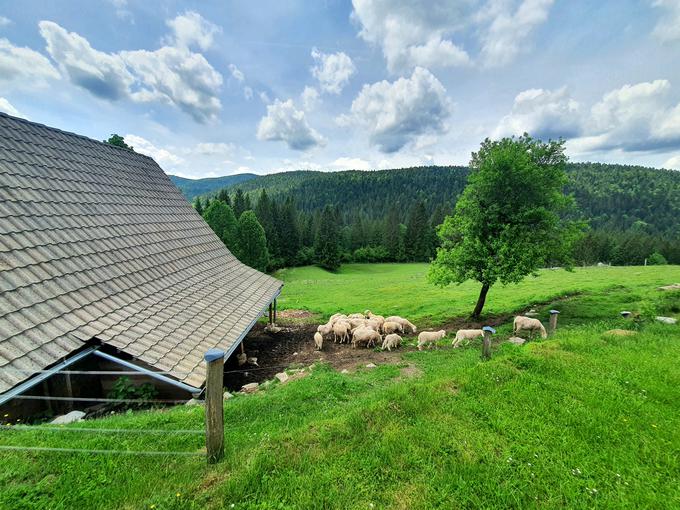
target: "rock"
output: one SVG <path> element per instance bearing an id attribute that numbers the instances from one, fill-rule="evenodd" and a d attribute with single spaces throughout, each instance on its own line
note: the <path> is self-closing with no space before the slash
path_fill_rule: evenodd
<path id="1" fill-rule="evenodd" d="M 282 372 L 275 374 L 275 378 L 281 383 L 285 383 L 289 380 L 289 376 L 285 372 Z"/>
<path id="2" fill-rule="evenodd" d="M 223 400 L 225 400 L 225 401 L 232 398 L 233 396 L 234 395 L 227 391 L 225 391 L 223 395 Z"/>
<path id="3" fill-rule="evenodd" d="M 68 424 L 77 422 L 82 421 L 86 413 L 82 411 L 75 410 L 63 415 L 59 416 L 49 423 L 60 425 Z"/>
<path id="4" fill-rule="evenodd" d="M 620 329 L 611 329 L 613 330 L 609 330 L 604 333 L 605 335 L 620 336 L 632 336 L 637 334 L 637 332 L 635 331 Z"/>
<path id="5" fill-rule="evenodd" d="M 366 368 L 373 369 L 371 368 L 375 368 L 378 366 L 373 363 L 368 363 L 366 366 Z"/>
<path id="6" fill-rule="evenodd" d="M 339 373 L 344 374 L 348 374 L 349 372 L 350 371 L 346 369 L 344 369 Z"/>
<path id="7" fill-rule="evenodd" d="M 671 291 L 680 290 L 680 283 L 676 283 L 674 284 L 668 285 L 660 287 L 659 286 L 659 290 L 667 291 Z"/>
<path id="8" fill-rule="evenodd" d="M 194 398 L 193 398 L 189 400 L 183 405 L 190 406 L 195 406 L 203 404 L 204 402 L 198 399 Z"/>
<path id="9" fill-rule="evenodd" d="M 249 383 L 242 386 L 241 391 L 241 392 L 246 393 L 253 393 L 257 392 L 259 388 L 259 384 L 255 382 L 251 383 Z"/>
<path id="10" fill-rule="evenodd" d="M 258 358 L 256 357 L 248 357 L 247 359 L 247 363 L 255 366 L 259 366 L 257 360 L 258 362 Z"/>
<path id="11" fill-rule="evenodd" d="M 272 324 L 267 324 L 264 329 L 265 332 L 273 334 L 276 334 L 282 331 L 282 328 Z"/>
<path id="12" fill-rule="evenodd" d="M 658 316 L 657 315 L 656 320 L 662 323 L 672 325 L 678 323 L 677 319 L 670 317 Z"/>
<path id="13" fill-rule="evenodd" d="M 516 345 L 522 345 L 526 343 L 526 340 L 522 338 L 518 337 L 510 337 L 508 340 L 508 342 Z"/>
<path id="14" fill-rule="evenodd" d="M 628 318 L 632 316 L 632 312 L 628 311 L 621 311 L 620 314 L 623 318 Z"/>
<path id="15" fill-rule="evenodd" d="M 298 356 L 299 353 L 298 352 L 294 352 L 293 355 L 294 356 Z"/>

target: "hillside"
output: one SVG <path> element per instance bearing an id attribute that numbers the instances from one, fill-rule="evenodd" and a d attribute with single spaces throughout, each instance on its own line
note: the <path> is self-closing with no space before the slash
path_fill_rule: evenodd
<path id="1" fill-rule="evenodd" d="M 243 183 L 258 176 L 257 175 L 248 173 L 212 178 L 196 179 L 189 179 L 173 175 L 169 175 L 171 180 L 182 192 L 186 196 L 188 200 L 192 200 L 196 196 L 208 194 L 220 189 Z"/>
<path id="2" fill-rule="evenodd" d="M 232 183 L 227 186 L 232 192 L 239 188 L 256 198 L 264 188 L 270 196 L 292 196 L 299 210 L 310 213 L 320 210 L 327 204 L 338 204 L 346 215 L 359 214 L 371 219 L 383 219 L 392 205 L 397 205 L 403 222 L 408 212 L 416 201 L 423 200 L 428 214 L 433 214 L 438 206 L 444 205 L 446 210 L 452 210 L 456 198 L 464 188 L 468 171 L 467 167 L 420 167 L 414 168 L 373 171 L 352 171 L 332 172 L 296 171 L 255 177 L 244 182 Z M 647 232 L 680 236 L 680 172 L 642 167 L 593 163 L 575 163 L 568 166 L 568 173 L 571 181 L 567 191 L 574 193 L 583 216 L 590 221 L 592 227 L 613 230 L 627 230 L 637 222 L 644 222 L 641 227 Z M 190 181 L 194 188 L 204 181 L 208 194 L 213 194 L 222 187 L 213 179 Z M 187 197 L 191 193 L 183 188 Z"/>

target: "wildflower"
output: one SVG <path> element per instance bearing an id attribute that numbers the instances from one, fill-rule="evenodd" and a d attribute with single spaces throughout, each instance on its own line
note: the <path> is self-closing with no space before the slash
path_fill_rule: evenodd
<path id="1" fill-rule="evenodd" d="M 177 492 L 176 495 L 177 498 L 181 497 L 181 493 Z"/>
<path id="2" fill-rule="evenodd" d="M 509 457 L 507 460 L 508 463 L 512 462 L 513 458 L 512 460 L 512 457 Z"/>
<path id="3" fill-rule="evenodd" d="M 619 478 L 621 478 L 621 475 L 618 473 L 616 473 L 616 477 Z"/>
<path id="4" fill-rule="evenodd" d="M 531 463 L 527 463 L 527 464 L 530 468 L 532 465 Z"/>
<path id="5" fill-rule="evenodd" d="M 657 425 L 655 424 L 650 425 L 654 428 L 657 428 Z"/>
<path id="6" fill-rule="evenodd" d="M 155 504 L 151 504 L 149 508 L 151 509 L 155 509 L 156 507 L 156 505 Z"/>
<path id="7" fill-rule="evenodd" d="M 4 414 L 5 419 L 6 418 L 9 417 L 9 414 Z"/>

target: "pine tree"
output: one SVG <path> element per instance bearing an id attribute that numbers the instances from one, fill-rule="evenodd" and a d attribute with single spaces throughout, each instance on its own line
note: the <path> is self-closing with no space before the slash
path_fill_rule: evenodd
<path id="1" fill-rule="evenodd" d="M 237 240 L 237 221 L 231 208 L 223 202 L 216 200 L 212 200 L 204 212 L 203 216 L 205 220 L 212 229 L 229 249 L 233 252 L 236 246 Z"/>
<path id="2" fill-rule="evenodd" d="M 341 265 L 338 235 L 339 233 L 337 211 L 327 204 L 322 213 L 316 238 L 315 251 L 318 265 L 326 269 L 333 271 L 337 270 Z"/>
<path id="3" fill-rule="evenodd" d="M 204 211 L 203 203 L 199 195 L 194 200 L 193 206 L 197 213 L 202 216 Z"/>
<path id="4" fill-rule="evenodd" d="M 279 253 L 278 244 L 278 237 L 276 234 L 276 225 L 273 213 L 273 204 L 266 191 L 263 188 L 254 211 L 260 223 L 264 229 L 267 241 L 268 250 L 271 257 L 277 257 Z"/>
<path id="5" fill-rule="evenodd" d="M 258 221 L 254 212 L 250 210 L 243 212 L 238 221 L 238 258 L 245 264 L 261 271 L 266 271 L 269 260 L 265 231 Z"/>
<path id="6" fill-rule="evenodd" d="M 423 200 L 419 200 L 411 209 L 407 223 L 406 236 L 406 255 L 409 261 L 428 261 L 430 251 L 429 234 L 429 224 Z"/>
<path id="7" fill-rule="evenodd" d="M 279 256 L 283 258 L 284 264 L 288 266 L 294 265 L 298 251 L 300 248 L 300 233 L 297 221 L 297 213 L 293 200 L 289 197 L 280 207 L 276 220 L 278 241 L 279 241 Z"/>
<path id="8" fill-rule="evenodd" d="M 390 208 L 385 223 L 383 238 L 383 245 L 387 251 L 390 261 L 400 261 L 403 256 L 401 248 L 403 247 L 403 243 L 401 239 L 401 232 L 399 218 L 399 212 L 396 206 L 392 205 Z"/>
<path id="9" fill-rule="evenodd" d="M 240 218 L 241 214 L 247 209 L 246 204 L 245 197 L 243 192 L 239 187 L 236 191 L 233 202 L 233 210 L 236 217 Z"/>
<path id="10" fill-rule="evenodd" d="M 218 193 L 216 197 L 218 201 L 219 200 L 223 202 L 231 207 L 231 200 L 228 192 L 226 188 L 222 188 Z"/>

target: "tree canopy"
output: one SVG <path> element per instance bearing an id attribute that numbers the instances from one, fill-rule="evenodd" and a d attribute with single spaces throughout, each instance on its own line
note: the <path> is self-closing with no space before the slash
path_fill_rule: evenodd
<path id="1" fill-rule="evenodd" d="M 123 137 L 117 134 L 111 134 L 108 140 L 103 140 L 103 142 L 112 145 L 133 151 L 135 149 L 126 143 Z"/>
<path id="2" fill-rule="evenodd" d="M 255 213 L 251 210 L 247 210 L 242 213 L 238 221 L 238 232 L 237 255 L 240 261 L 249 266 L 264 272 L 267 268 L 269 261 L 265 231 L 258 221 Z"/>
<path id="3" fill-rule="evenodd" d="M 203 214 L 204 219 L 212 229 L 230 250 L 235 253 L 237 242 L 237 220 L 231 208 L 223 202 L 219 200 L 212 200 L 205 210 Z"/>
<path id="4" fill-rule="evenodd" d="M 471 171 L 466 188 L 457 202 L 454 215 L 446 217 L 438 232 L 441 244 L 428 275 L 430 281 L 441 286 L 473 279 L 482 284 L 479 298 L 472 315 L 477 318 L 481 314 L 488 290 L 498 281 L 504 284 L 518 282 L 528 275 L 547 265 L 570 262 L 571 247 L 582 224 L 569 218 L 574 206 L 574 199 L 563 192 L 568 180 L 564 169 L 567 162 L 563 141 L 552 141 L 545 143 L 525 135 L 518 138 L 507 138 L 497 141 L 485 140 L 470 162 Z"/>
<path id="5" fill-rule="evenodd" d="M 340 266 L 341 261 L 340 254 L 338 219 L 335 212 L 331 206 L 326 206 L 321 215 L 315 246 L 315 250 L 318 264 L 324 268 L 333 271 L 337 270 Z"/>

